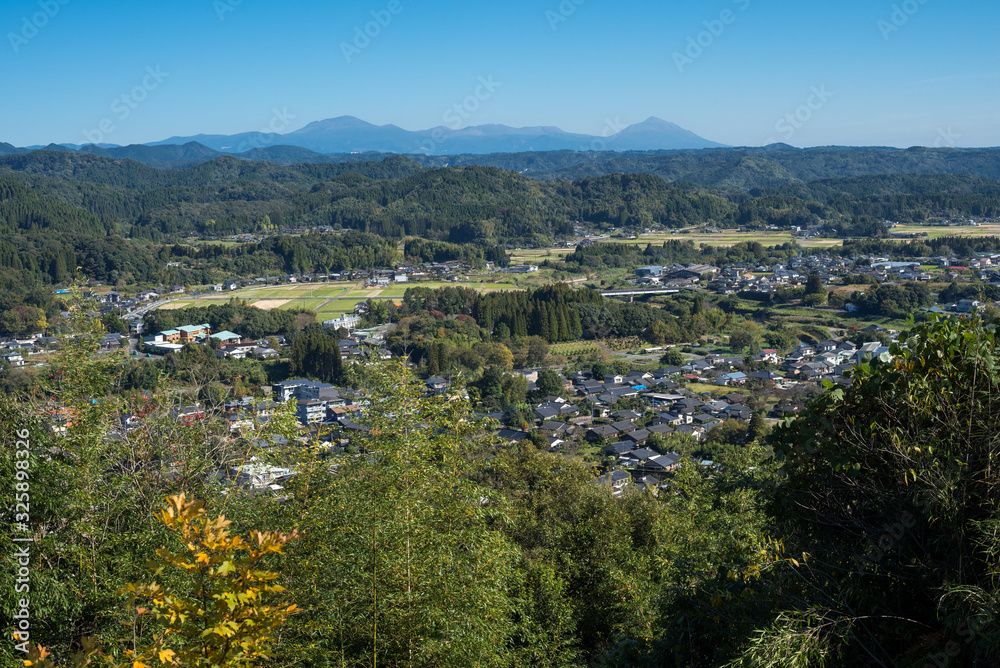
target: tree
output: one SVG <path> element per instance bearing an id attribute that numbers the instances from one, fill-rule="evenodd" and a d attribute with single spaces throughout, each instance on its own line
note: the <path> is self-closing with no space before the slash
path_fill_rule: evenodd
<path id="1" fill-rule="evenodd" d="M 290 357 L 292 373 L 313 376 L 325 382 L 338 383 L 344 382 L 344 369 L 337 338 L 320 330 L 304 332 L 294 337 L 291 347 Z"/>
<path id="2" fill-rule="evenodd" d="M 102 323 L 108 333 L 119 333 L 127 336 L 129 332 L 129 325 L 117 315 L 113 313 L 108 313 L 102 317 Z"/>
<path id="3" fill-rule="evenodd" d="M 770 440 L 788 478 L 775 492 L 785 510 L 778 518 L 793 523 L 797 545 L 816 557 L 816 563 L 800 570 L 791 598 L 804 595 L 807 600 L 786 601 L 787 611 L 809 608 L 817 618 L 801 623 L 825 648 L 887 664 L 930 656 L 948 656 L 950 638 L 962 638 L 962 663 L 987 665 L 1000 659 L 1000 634 L 993 623 L 992 601 L 998 600 L 994 528 L 1000 524 L 996 503 L 999 482 L 993 470 L 996 456 L 995 424 L 1000 414 L 998 394 L 1000 351 L 996 323 L 976 318 L 944 320 L 933 315 L 928 322 L 902 335 L 890 352 L 858 367 L 850 387 L 832 385 L 797 418 L 782 421 Z M 783 642 L 779 633 L 770 639 Z"/>
<path id="4" fill-rule="evenodd" d="M 748 425 L 747 434 L 747 441 L 753 441 L 758 440 L 766 436 L 768 432 L 768 428 L 766 423 L 760 410 L 755 410 Z"/>
<path id="5" fill-rule="evenodd" d="M 156 582 L 128 584 L 129 608 L 134 609 L 136 619 L 149 615 L 160 629 L 148 646 L 124 651 L 134 666 L 171 665 L 211 668 L 243 668 L 273 657 L 272 648 L 276 641 L 276 632 L 298 609 L 294 604 L 272 603 L 275 594 L 282 594 L 286 588 L 275 583 L 280 574 L 263 569 L 263 561 L 270 554 L 282 554 L 285 545 L 298 535 L 253 531 L 250 543 L 229 533 L 231 522 L 222 516 L 209 520 L 202 501 L 188 501 L 183 494 L 166 498 L 169 504 L 157 517 L 183 545 L 181 549 L 165 546 L 157 551 L 157 559 L 150 562 L 149 569 L 172 584 L 166 585 Z M 94 638 L 83 639 L 84 650 L 74 657 L 74 666 L 83 668 L 102 655 Z M 25 665 L 40 668 L 55 668 L 45 648 L 37 647 Z M 174 576 L 180 576 L 185 585 L 177 585 Z"/>
<path id="6" fill-rule="evenodd" d="M 734 419 L 730 419 L 723 422 L 707 433 L 705 441 L 708 443 L 712 443 L 724 445 L 742 445 L 748 440 L 748 427 L 739 421 Z"/>
<path id="7" fill-rule="evenodd" d="M 803 300 L 803 302 L 806 306 L 817 307 L 821 306 L 826 302 L 827 298 L 825 293 L 812 293 L 806 295 Z"/>
<path id="8" fill-rule="evenodd" d="M 502 533 L 506 502 L 496 491 L 474 479 L 474 467 L 494 453 L 486 426 L 472 417 L 470 405 L 456 391 L 429 398 L 422 396 L 421 385 L 402 365 L 367 367 L 360 376 L 371 402 L 363 423 L 370 430 L 351 439 L 366 455 L 341 461 L 335 475 L 321 458 L 302 468 L 303 481 L 294 487 L 288 504 L 275 504 L 275 524 L 297 526 L 304 537 L 289 554 L 289 589 L 306 593 L 300 602 L 309 609 L 308 622 L 288 629 L 294 640 L 285 659 L 290 663 L 322 660 L 351 665 L 458 665 L 502 665 L 512 621 L 511 600 L 507 595 L 518 550 Z"/>
<path id="9" fill-rule="evenodd" d="M 505 410 L 516 404 L 523 403 L 526 397 L 528 382 L 522 374 L 513 375 L 496 366 L 485 367 L 481 377 L 468 386 L 478 391 L 479 401 L 488 408 Z"/>
<path id="10" fill-rule="evenodd" d="M 157 518 L 180 539 L 183 549 L 161 548 L 150 567 L 157 575 L 174 570 L 187 582 L 186 589 L 154 582 L 128 585 L 131 607 L 136 607 L 138 616 L 151 615 L 163 629 L 148 647 L 127 653 L 136 664 L 173 663 L 184 666 L 233 667 L 253 665 L 264 659 L 273 658 L 272 647 L 277 629 L 299 609 L 294 605 L 272 602 L 274 595 L 283 593 L 285 588 L 275 582 L 280 574 L 264 569 L 264 559 L 272 554 L 281 555 L 285 546 L 298 534 L 253 531 L 249 542 L 229 533 L 230 521 L 221 516 L 209 520 L 202 501 L 188 501 L 181 495 L 168 498 L 168 505 Z"/>
<path id="11" fill-rule="evenodd" d="M 541 396 L 558 395 L 562 394 L 564 383 L 563 379 L 554 371 L 549 369 L 543 369 L 538 372 L 538 378 L 536 382 L 537 391 Z"/>
<path id="12" fill-rule="evenodd" d="M 483 346 L 481 352 L 485 365 L 490 366 L 494 366 L 504 370 L 509 371 L 513 369 L 513 355 L 510 350 L 503 343 L 493 342 Z"/>
<path id="13" fill-rule="evenodd" d="M 536 336 L 530 336 L 527 341 L 526 362 L 527 366 L 538 366 L 543 364 L 549 353 L 550 347 L 548 343 L 543 338 Z"/>
<path id="14" fill-rule="evenodd" d="M 661 357 L 659 361 L 662 364 L 669 367 L 677 367 L 681 366 L 686 362 L 684 357 L 677 349 L 668 349 Z"/>
<path id="15" fill-rule="evenodd" d="M 221 385 L 212 383 L 202 386 L 198 394 L 198 399 L 203 402 L 210 408 L 219 408 L 225 403 L 228 394 L 226 389 Z"/>
<path id="16" fill-rule="evenodd" d="M 828 305 L 833 308 L 843 308 L 847 301 L 846 298 L 842 292 L 834 291 L 829 293 L 827 300 Z"/>
<path id="17" fill-rule="evenodd" d="M 603 362 L 597 362 L 592 365 L 591 370 L 592 376 L 596 379 L 601 379 L 612 372 L 612 368 L 607 364 Z"/>
<path id="18" fill-rule="evenodd" d="M 815 273 L 811 273 L 808 277 L 804 293 L 806 295 L 826 295 L 826 289 L 819 275 Z"/>
<path id="19" fill-rule="evenodd" d="M 32 449 L 27 460 L 31 489 L 31 512 L 24 535 L 33 537 L 40 553 L 50 555 L 47 563 L 32 562 L 31 603 L 37 624 L 32 624 L 31 641 L 47 646 L 56 658 L 65 659 L 73 653 L 76 633 L 91 633 L 119 657 L 123 648 L 143 648 L 150 640 L 154 624 L 146 616 L 133 633 L 136 610 L 127 606 L 126 586 L 147 576 L 146 561 L 160 546 L 174 543 L 170 528 L 151 520 L 165 497 L 182 493 L 205 500 L 206 504 L 228 503 L 233 519 L 244 520 L 251 515 L 242 513 L 247 493 L 238 488 L 223 488 L 214 475 L 264 453 L 251 444 L 234 442 L 223 424 L 210 414 L 178 418 L 174 410 L 191 404 L 194 389 L 158 373 L 156 364 L 130 364 L 123 352 L 100 353 L 104 328 L 88 302 L 69 302 L 71 336 L 67 336 L 30 392 L 0 395 L 0 423 L 27 433 Z M 281 407 L 254 434 L 263 440 L 278 432 L 289 438 L 298 432 L 288 407 Z M 1 502 L 14 508 L 15 458 L 0 459 Z M 155 394 L 132 391 L 130 369 L 140 366 L 161 391 Z M 161 580 L 172 594 L 187 590 L 169 589 L 179 581 L 175 572 Z M 13 587 L 8 587 L 2 605 L 12 608 Z M 139 422 L 124 429 L 126 415 Z M 159 462 L 173 462 L 167 474 Z M 58 532 L 44 529 L 59 525 Z"/>
<path id="20" fill-rule="evenodd" d="M 746 351 L 751 354 L 759 352 L 761 350 L 763 338 L 763 329 L 755 323 L 748 322 L 741 325 L 730 334 L 730 347 L 737 352 Z"/>

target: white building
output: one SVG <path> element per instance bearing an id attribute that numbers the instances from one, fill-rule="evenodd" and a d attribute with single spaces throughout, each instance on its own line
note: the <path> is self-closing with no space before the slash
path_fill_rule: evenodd
<path id="1" fill-rule="evenodd" d="M 358 327 L 361 322 L 361 317 L 358 315 L 346 313 L 336 319 L 325 321 L 323 323 L 323 328 L 335 328 L 333 329 L 345 328 L 349 330 Z"/>

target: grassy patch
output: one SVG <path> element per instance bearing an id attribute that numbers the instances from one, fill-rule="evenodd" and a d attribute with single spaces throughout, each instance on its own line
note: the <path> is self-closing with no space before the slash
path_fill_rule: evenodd
<path id="1" fill-rule="evenodd" d="M 324 299 L 300 299 L 292 299 L 280 307 L 282 310 L 303 309 L 311 311 L 315 311 L 327 301 Z M 351 304 L 351 309 L 353 312 L 353 304 Z M 252 301 L 250 305 L 254 305 Z"/>
<path id="2" fill-rule="evenodd" d="M 734 391 L 734 389 L 712 384 L 697 382 L 693 382 L 686 385 L 687 388 L 696 393 L 708 393 L 714 396 L 724 396 L 724 395 Z"/>

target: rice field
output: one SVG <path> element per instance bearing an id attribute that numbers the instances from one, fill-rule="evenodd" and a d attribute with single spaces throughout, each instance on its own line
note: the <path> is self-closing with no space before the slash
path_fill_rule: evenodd
<path id="1" fill-rule="evenodd" d="M 697 246 L 731 246 L 744 242 L 759 242 L 766 246 L 780 245 L 794 240 L 804 247 L 828 247 L 841 245 L 844 240 L 833 238 L 818 238 L 808 239 L 795 237 L 791 232 L 740 232 L 732 230 L 725 230 L 718 233 L 709 234 L 698 232 L 659 233 L 640 236 L 636 239 L 607 239 L 607 243 L 617 243 L 637 245 L 644 245 L 649 243 L 660 244 L 668 240 L 675 240 L 692 241 Z"/>
<path id="2" fill-rule="evenodd" d="M 357 283 L 327 283 L 252 287 L 224 293 L 226 297 L 236 297 L 242 299 L 276 299 L 329 298 L 340 296 L 356 287 Z"/>
<path id="3" fill-rule="evenodd" d="M 844 240 L 836 238 L 796 238 L 791 232 L 771 231 L 740 232 L 733 230 L 723 230 L 718 233 L 707 234 L 697 231 L 690 231 L 671 233 L 667 232 L 643 235 L 635 239 L 601 239 L 601 243 L 613 243 L 639 245 L 662 243 L 667 240 L 691 240 L 698 246 L 732 246 L 742 242 L 759 242 L 767 247 L 795 241 L 802 247 L 815 248 L 823 248 L 843 245 Z M 947 236 L 1000 236 L 1000 224 L 993 223 L 974 227 L 946 227 L 926 225 L 901 225 L 892 230 L 897 233 L 926 233 L 931 240 Z M 558 259 L 575 249 L 544 248 L 546 249 L 520 249 L 510 252 L 513 264 L 538 264 L 547 258 Z"/>
<path id="4" fill-rule="evenodd" d="M 179 299 L 160 307 L 169 310 L 226 303 L 233 298 L 245 300 L 251 305 L 268 310 L 275 308 L 288 309 L 304 309 L 315 312 L 319 320 L 332 319 L 346 313 L 353 313 L 356 303 L 370 299 L 386 299 L 400 302 L 409 287 L 422 287 L 437 289 L 443 287 L 463 287 L 483 292 L 523 289 L 507 283 L 455 282 L 428 281 L 410 283 L 392 284 L 387 287 L 366 287 L 357 282 L 349 282 L 260 286 L 218 293 L 212 292 L 196 297 Z"/>
<path id="5" fill-rule="evenodd" d="M 996 223 L 991 223 L 973 227 L 948 227 L 925 225 L 914 225 L 906 224 L 896 227 L 892 231 L 898 233 L 926 233 L 929 239 L 935 239 L 948 236 L 971 236 L 975 237 L 986 236 L 1000 236 L 1000 224 Z"/>

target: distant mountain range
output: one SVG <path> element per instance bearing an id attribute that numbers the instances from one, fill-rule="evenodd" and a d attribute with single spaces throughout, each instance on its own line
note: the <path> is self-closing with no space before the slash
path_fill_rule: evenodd
<path id="1" fill-rule="evenodd" d="M 300 129 L 283 135 L 254 132 L 231 135 L 200 135 L 189 137 L 172 137 L 149 145 L 181 145 L 194 141 L 213 149 L 229 153 L 241 153 L 257 148 L 279 145 L 295 146 L 323 154 L 335 153 L 374 152 L 435 155 L 476 154 L 564 150 L 586 151 L 591 150 L 669 150 L 719 148 L 724 146 L 703 138 L 672 123 L 653 117 L 606 137 L 569 133 L 555 127 L 544 126 L 515 128 L 503 125 L 485 125 L 454 129 L 442 126 L 420 131 L 407 131 L 393 124 L 377 126 L 352 116 L 342 116 L 311 123 Z"/>
<path id="2" fill-rule="evenodd" d="M 0 141 L 0 170 L 20 163 L 30 172 L 36 163 L 64 156 L 62 169 L 78 169 L 80 164 L 105 164 L 84 156 L 136 161 L 160 169 L 182 169 L 212 162 L 231 171 L 237 163 L 267 163 L 280 166 L 303 164 L 341 165 L 382 161 L 393 156 L 416 169 L 482 166 L 512 171 L 535 180 L 578 179 L 615 174 L 652 174 L 667 181 L 731 191 L 751 191 L 825 179 L 883 175 L 968 175 L 1000 180 L 1000 149 L 853 147 L 818 147 L 802 149 L 779 143 L 764 147 L 727 147 L 714 144 L 662 120 L 652 119 L 625 128 L 608 138 L 569 134 L 553 127 L 513 128 L 497 125 L 479 126 L 456 130 L 439 129 L 412 133 L 393 126 L 375 126 L 355 118 L 343 117 L 317 122 L 287 134 L 200 135 L 196 137 L 177 137 L 147 145 L 60 145 L 20 148 Z M 701 148 L 651 149 L 647 147 L 669 145 Z M 567 143 L 575 148 L 554 148 Z M 322 172 L 343 173 L 339 168 Z M 36 160 L 27 155 L 38 150 Z M 379 152 L 366 147 L 384 147 Z"/>
<path id="3" fill-rule="evenodd" d="M 606 137 L 569 133 L 556 127 L 544 126 L 515 128 L 503 125 L 485 125 L 454 129 L 442 126 L 420 131 L 408 131 L 393 125 L 377 126 L 352 116 L 342 116 L 311 123 L 300 129 L 286 134 L 255 132 L 248 132 L 231 135 L 198 135 L 187 137 L 177 136 L 143 145 L 148 147 L 198 145 L 224 154 L 241 154 L 280 146 L 304 149 L 298 156 L 313 158 L 312 154 L 387 153 L 436 156 L 467 154 L 511 153 L 564 150 L 585 151 L 679 150 L 725 148 L 722 144 L 710 141 L 667 121 L 652 117 L 641 123 L 634 124 Z M 42 149 L 51 150 L 81 150 L 102 155 L 113 155 L 100 152 L 128 148 L 110 144 L 91 145 L 55 144 L 17 149 L 9 144 L 0 144 L 0 154 Z"/>

